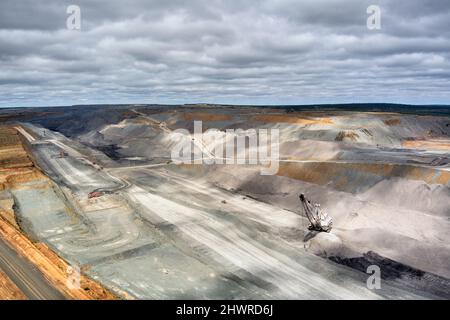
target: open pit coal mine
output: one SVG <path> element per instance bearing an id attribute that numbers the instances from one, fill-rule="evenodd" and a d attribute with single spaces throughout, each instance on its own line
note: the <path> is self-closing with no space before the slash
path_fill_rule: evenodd
<path id="1" fill-rule="evenodd" d="M 164 106 L 154 105 L 94 105 L 68 107 L 0 109 L 0 158 L 1 170 L 0 213 L 3 220 L 36 244 L 43 245 L 68 264 L 79 266 L 82 273 L 116 298 L 159 299 L 450 299 L 450 107 L 371 105 L 276 107 L 197 105 Z M 217 142 L 216 133 L 230 132 L 227 142 L 253 130 L 260 132 L 278 132 L 278 138 L 271 140 L 271 152 L 277 150 L 277 164 L 268 175 L 261 173 L 269 169 L 267 164 L 229 161 Z M 321 212 L 332 219 L 331 230 L 313 228 L 298 197 L 303 193 Z M 181 147 L 200 149 L 200 161 L 174 161 L 174 150 Z M 244 138 L 246 150 L 238 156 L 247 161 L 260 150 Z M 370 270 L 378 270 L 379 281 L 375 288 L 370 284 L 376 274 Z M 200 136 L 192 134 L 201 121 Z"/>

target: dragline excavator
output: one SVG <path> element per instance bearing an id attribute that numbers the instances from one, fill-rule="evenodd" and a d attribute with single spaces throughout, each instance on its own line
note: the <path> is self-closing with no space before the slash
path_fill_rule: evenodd
<path id="1" fill-rule="evenodd" d="M 305 214 L 311 224 L 308 228 L 310 230 L 330 232 L 332 228 L 332 218 L 327 214 L 320 209 L 320 204 L 312 202 L 305 197 L 303 193 L 299 197 L 302 204 L 304 214 Z"/>

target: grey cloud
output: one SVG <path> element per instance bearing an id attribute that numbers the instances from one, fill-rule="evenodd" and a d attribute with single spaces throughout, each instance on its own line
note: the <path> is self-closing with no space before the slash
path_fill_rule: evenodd
<path id="1" fill-rule="evenodd" d="M 47 1 L 0 1 L 0 106 L 91 103 L 147 102 L 178 103 L 201 101 L 223 103 L 297 103 L 353 101 L 381 101 L 429 103 L 450 101 L 450 30 L 450 6 L 447 1 L 427 1 L 411 0 L 406 3 L 392 0 L 326 0 L 200 1 L 149 1 L 140 0 L 128 1 L 66 1 L 51 0 Z M 382 7 L 382 30 L 371 31 L 366 28 L 366 7 L 374 2 Z M 81 6 L 82 31 L 65 30 L 66 8 L 70 3 Z"/>

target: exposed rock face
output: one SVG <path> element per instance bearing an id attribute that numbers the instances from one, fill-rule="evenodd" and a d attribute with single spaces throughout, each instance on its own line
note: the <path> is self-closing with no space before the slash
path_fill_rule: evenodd
<path id="1" fill-rule="evenodd" d="M 90 120 L 71 109 L 74 123 L 64 128 L 65 115 L 31 120 L 66 134 L 69 138 L 52 131 L 52 138 L 74 147 L 82 156 L 70 157 L 46 168 L 53 179 L 64 187 L 64 194 L 78 205 L 84 220 L 69 219 L 56 210 L 47 215 L 36 215 L 29 210 L 29 230 L 39 230 L 42 238 L 61 246 L 60 252 L 89 261 L 102 280 L 112 286 L 125 287 L 138 297 L 173 298 L 176 283 L 182 288 L 183 298 L 203 293 L 182 279 L 180 265 L 193 265 L 188 274 L 204 284 L 213 297 L 295 297 L 304 280 L 298 272 L 309 261 L 308 270 L 314 270 L 311 253 L 334 261 L 360 271 L 370 262 L 388 266 L 387 272 L 398 276 L 387 277 L 385 281 L 408 281 L 406 293 L 411 287 L 443 297 L 450 278 L 450 222 L 450 120 L 445 113 L 425 114 L 382 112 L 295 110 L 247 108 L 143 107 L 117 108 L 110 110 L 95 108 L 96 120 Z M 204 129 L 279 129 L 280 164 L 277 175 L 262 176 L 258 165 L 170 164 L 171 149 L 180 141 L 192 142 L 189 135 L 172 132 L 180 128 L 192 131 L 194 120 L 202 120 Z M 310 234 L 307 225 L 299 215 L 298 193 L 310 194 L 333 218 L 332 233 Z M 112 181 L 104 172 L 81 161 L 83 154 L 130 183 L 130 187 L 92 202 L 86 198 L 85 188 L 92 190 Z M 227 285 L 227 292 L 206 286 L 205 274 L 219 274 L 226 271 L 239 278 L 253 277 L 252 284 L 245 282 L 245 290 L 239 291 L 234 284 L 215 277 L 219 288 Z M 55 145 L 35 147 L 42 155 L 59 150 Z M 335 272 L 346 275 L 348 284 L 358 286 L 353 274 L 347 274 L 347 269 Z M 286 291 L 272 289 L 288 281 L 292 286 Z M 141 285 L 132 268 L 138 268 L 145 283 Z M 20 201 L 25 202 L 29 193 L 17 192 Z M 213 146 L 208 132 L 204 141 L 208 148 Z M 153 266 L 150 271 L 141 267 L 142 261 Z M 60 238 L 50 236 L 55 231 L 62 230 Z M 287 265 L 295 263 L 297 270 L 291 272 Z M 113 227 L 107 225 L 112 216 L 116 219 Z M 434 283 L 437 289 L 429 291 L 426 286 Z M 334 263 L 322 270 L 336 268 Z M 324 274 L 313 274 L 318 280 Z M 362 298 L 367 292 L 358 291 Z"/>

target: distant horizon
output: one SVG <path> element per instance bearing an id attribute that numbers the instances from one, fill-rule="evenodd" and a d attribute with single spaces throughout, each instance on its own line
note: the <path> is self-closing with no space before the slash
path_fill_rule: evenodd
<path id="1" fill-rule="evenodd" d="M 57 105 L 46 105 L 24 106 L 0 106 L 0 109 L 10 109 L 33 108 L 58 108 L 81 107 L 98 106 L 102 107 L 112 106 L 110 107 L 121 106 L 165 106 L 171 107 L 182 106 L 219 106 L 228 107 L 226 106 L 235 107 L 287 107 L 285 108 L 294 107 L 316 107 L 339 106 L 390 106 L 409 107 L 407 106 L 416 107 L 450 107 L 450 103 L 446 104 L 417 104 L 405 103 L 383 102 L 354 102 L 332 103 L 283 104 L 238 104 L 220 103 L 198 102 L 192 103 L 171 103 L 173 104 L 165 103 L 93 103 L 79 104 Z"/>
<path id="2" fill-rule="evenodd" d="M 78 102 L 70 99 L 66 102 L 61 101 L 47 104 L 35 101 L 36 102 L 25 104 L 18 104 L 13 105 L 0 101 L 0 109 L 7 108 L 23 108 L 46 107 L 61 107 L 78 106 L 101 105 L 173 105 L 193 105 L 197 104 L 241 106 L 301 106 L 324 105 L 378 104 L 404 105 L 421 106 L 450 106 L 450 100 L 429 100 L 413 99 L 402 101 L 394 99 L 386 102 L 382 101 L 358 99 L 343 99 L 345 98 L 336 99 L 328 98 L 315 100 L 311 99 L 302 99 L 285 101 L 281 99 L 280 100 L 268 99 L 260 99 L 253 101 L 239 100 L 233 101 L 216 99 L 203 101 L 192 99 L 168 101 L 167 100 L 157 101 L 151 101 L 144 99 L 140 101 L 135 100 L 127 101 L 119 99 L 118 101 L 96 100 L 82 102 Z"/>

